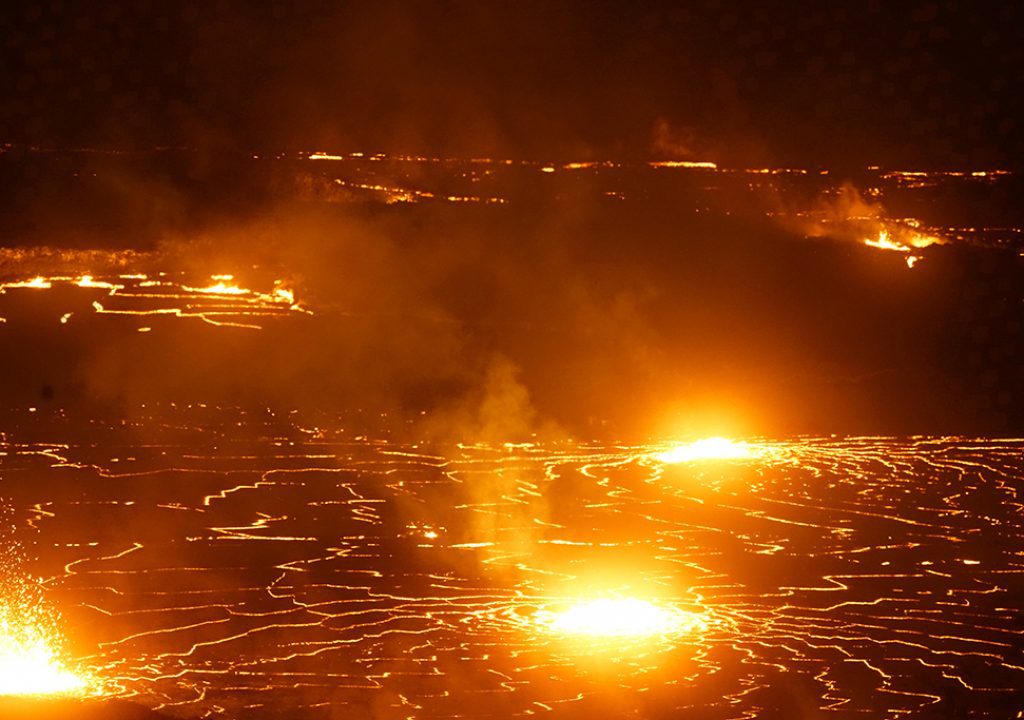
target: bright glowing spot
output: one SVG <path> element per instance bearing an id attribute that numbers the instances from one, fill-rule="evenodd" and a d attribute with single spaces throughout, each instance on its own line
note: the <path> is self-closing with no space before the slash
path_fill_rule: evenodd
<path id="1" fill-rule="evenodd" d="M 423 533 L 425 538 L 430 539 L 435 539 L 438 537 L 438 533 L 432 530 L 428 530 Z"/>
<path id="2" fill-rule="evenodd" d="M 911 234 L 909 241 L 910 245 L 915 248 L 925 248 L 937 244 L 943 244 L 943 242 L 940 238 L 915 232 Z"/>
<path id="3" fill-rule="evenodd" d="M 70 312 L 69 313 L 65 313 L 60 319 L 60 323 L 63 324 L 67 324 L 67 323 L 72 316 L 74 314 Z"/>
<path id="4" fill-rule="evenodd" d="M 2 287 L 9 288 L 33 288 L 44 289 L 52 287 L 52 283 L 44 277 L 38 276 L 29 280 L 6 283 Z"/>
<path id="5" fill-rule="evenodd" d="M 706 629 L 706 623 L 695 614 L 637 599 L 616 599 L 606 598 L 578 602 L 561 612 L 543 611 L 537 613 L 536 622 L 548 630 L 558 634 L 597 637 L 642 637 L 680 633 Z"/>
<path id="6" fill-rule="evenodd" d="M 553 173 L 557 170 L 552 166 L 545 166 L 541 168 L 541 171 L 545 173 Z"/>
<path id="7" fill-rule="evenodd" d="M 11 610 L 5 608 L 0 611 L 0 695 L 80 695 L 95 692 L 95 681 L 71 670 L 57 654 L 58 638 L 43 619 L 30 615 L 30 621 L 17 622 Z"/>
<path id="8" fill-rule="evenodd" d="M 713 162 L 701 161 L 654 161 L 649 163 L 650 167 L 657 168 L 686 168 L 709 169 L 717 169 L 717 164 Z"/>
<path id="9" fill-rule="evenodd" d="M 910 247 L 901 243 L 891 240 L 888 230 L 880 230 L 877 239 L 867 239 L 864 241 L 865 245 L 879 249 L 891 250 L 901 252 L 909 252 Z"/>
<path id="10" fill-rule="evenodd" d="M 75 283 L 78 287 L 89 288 L 102 288 L 111 290 L 121 289 L 123 286 L 104 281 L 97 281 L 90 275 L 81 275 Z"/>
<path id="11" fill-rule="evenodd" d="M 745 442 L 737 442 L 721 437 L 713 437 L 699 440 L 686 444 L 679 445 L 668 450 L 654 455 L 657 460 L 669 464 L 707 460 L 718 460 L 741 459 L 756 457 L 759 453 Z"/>
<path id="12" fill-rule="evenodd" d="M 295 301 L 294 291 L 281 286 L 276 286 L 273 291 L 273 295 L 277 300 L 285 302 L 290 305 L 294 305 Z"/>
<path id="13" fill-rule="evenodd" d="M 908 268 L 913 268 L 920 259 L 920 256 L 909 255 L 906 257 L 906 261 Z"/>
<path id="14" fill-rule="evenodd" d="M 932 245 L 944 243 L 940 238 L 911 230 L 904 229 L 898 233 L 898 240 L 887 230 L 883 229 L 878 232 L 877 238 L 868 238 L 864 240 L 864 244 L 870 247 L 904 253 L 909 253 L 914 249 L 926 248 Z M 909 268 L 921 258 L 915 257 L 912 262 L 909 256 L 907 261 Z"/>
<path id="15" fill-rule="evenodd" d="M 187 291 L 196 293 L 211 294 L 240 295 L 249 293 L 249 290 L 228 284 L 222 280 L 215 284 L 205 287 L 198 288 L 187 286 L 181 286 Z"/>

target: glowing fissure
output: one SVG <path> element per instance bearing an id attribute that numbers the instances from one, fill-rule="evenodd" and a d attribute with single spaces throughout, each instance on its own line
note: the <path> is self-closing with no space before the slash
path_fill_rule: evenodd
<path id="1" fill-rule="evenodd" d="M 212 325 L 261 330 L 260 320 L 294 315 L 309 315 L 313 313 L 296 301 L 294 290 L 278 279 L 269 291 L 263 292 L 239 286 L 231 274 L 210 275 L 211 284 L 203 286 L 186 284 L 180 277 L 162 272 L 154 276 L 138 273 L 96 278 L 91 274 L 43 276 L 0 282 L 0 295 L 12 290 L 47 290 L 63 285 L 87 289 L 105 290 L 111 300 L 93 301 L 91 305 L 96 314 L 131 316 L 170 316 L 182 318 L 195 318 Z M 66 325 L 72 318 L 72 313 L 65 313 L 59 320 Z M 138 328 L 145 332 L 152 328 Z M 153 303 L 163 307 L 152 307 Z"/>

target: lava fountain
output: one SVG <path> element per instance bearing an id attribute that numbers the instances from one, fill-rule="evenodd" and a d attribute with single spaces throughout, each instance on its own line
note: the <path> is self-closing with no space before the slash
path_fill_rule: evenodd
<path id="1" fill-rule="evenodd" d="M 7 596 L 0 604 L 0 696 L 81 696 L 98 694 L 96 678 L 73 668 L 62 656 L 63 642 L 55 619 L 34 593 L 23 587 L 8 588 Z"/>

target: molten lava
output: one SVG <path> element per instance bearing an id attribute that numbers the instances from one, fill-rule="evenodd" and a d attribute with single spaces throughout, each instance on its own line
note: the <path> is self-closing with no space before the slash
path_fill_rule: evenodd
<path id="1" fill-rule="evenodd" d="M 292 314 L 313 315 L 311 311 L 303 307 L 296 301 L 295 292 L 282 280 L 275 280 L 271 290 L 263 291 L 243 287 L 237 284 L 233 275 L 222 274 L 210 275 L 210 284 L 193 286 L 183 283 L 183 273 L 160 272 L 152 275 L 142 273 L 111 275 L 98 278 L 91 274 L 37 276 L 0 282 L 0 296 L 12 289 L 46 290 L 59 286 L 71 286 L 93 290 L 105 290 L 109 299 L 103 301 L 93 300 L 91 306 L 97 314 L 129 316 L 158 316 L 199 319 L 213 326 L 253 329 L 263 329 L 254 320 L 264 318 L 279 318 Z M 67 325 L 73 313 L 60 315 L 60 323 Z M 151 328 L 139 328 L 139 332 L 148 332 Z"/>
<path id="2" fill-rule="evenodd" d="M 181 286 L 187 291 L 202 294 L 227 295 L 240 295 L 249 294 L 251 291 L 233 284 L 234 279 L 233 275 L 214 275 L 210 278 L 218 282 L 202 287 L 193 287 L 185 285 Z"/>
<path id="3" fill-rule="evenodd" d="M 864 240 L 864 244 L 873 248 L 898 252 L 906 254 L 906 263 L 908 268 L 912 268 L 921 260 L 920 256 L 911 254 L 914 249 L 920 249 L 943 243 L 942 239 L 937 237 L 909 229 L 902 229 L 897 235 L 886 229 L 880 229 L 876 238 L 868 238 Z"/>
<path id="4" fill-rule="evenodd" d="M 46 278 L 39 276 L 37 276 L 30 279 L 12 282 L 3 283 L 3 288 L 28 288 L 47 289 L 51 287 L 52 283 Z"/>
<path id="5" fill-rule="evenodd" d="M 596 637 L 642 637 L 675 634 L 704 629 L 705 623 L 696 615 L 671 607 L 633 598 L 621 599 L 604 598 L 577 602 L 561 612 L 544 611 L 537 613 L 536 622 L 549 631 L 557 634 Z"/>
<path id="6" fill-rule="evenodd" d="M 738 442 L 720 437 L 711 437 L 684 444 L 678 445 L 668 450 L 654 454 L 654 458 L 661 462 L 669 464 L 710 460 L 721 460 L 746 459 L 755 457 L 759 454 L 757 450 L 744 442 Z"/>
<path id="7" fill-rule="evenodd" d="M 0 696 L 84 695 L 95 694 L 96 683 L 93 678 L 75 671 L 60 657 L 60 637 L 54 627 L 53 622 L 36 608 L 23 606 L 20 602 L 17 607 L 3 607 L 0 611 Z"/>

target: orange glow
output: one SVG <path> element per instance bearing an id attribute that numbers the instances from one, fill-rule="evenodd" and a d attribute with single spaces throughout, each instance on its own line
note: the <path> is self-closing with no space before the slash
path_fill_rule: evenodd
<path id="1" fill-rule="evenodd" d="M 900 252 L 910 252 L 910 247 L 901 243 L 891 240 L 888 230 L 880 230 L 877 238 L 864 239 L 865 245 L 879 249 L 890 250 Z"/>
<path id="2" fill-rule="evenodd" d="M 215 275 L 210 278 L 218 281 L 211 285 L 203 287 L 198 287 L 182 286 L 186 291 L 198 293 L 211 294 L 238 295 L 246 294 L 250 292 L 249 290 L 227 283 L 233 280 L 233 276 L 229 275 Z"/>
<path id="3" fill-rule="evenodd" d="M 295 305 L 295 298 L 294 291 L 277 284 L 273 291 L 273 297 L 291 305 Z"/>
<path id="4" fill-rule="evenodd" d="M 597 637 L 629 637 L 638 638 L 706 630 L 706 624 L 699 616 L 673 607 L 633 598 L 616 599 L 603 598 L 579 601 L 561 611 L 540 611 L 535 618 L 536 622 L 550 632 L 562 635 Z"/>
<path id="5" fill-rule="evenodd" d="M 95 679 L 74 671 L 61 658 L 59 652 L 60 639 L 51 621 L 36 609 L 28 606 L 4 607 L 0 611 L 0 696 L 22 695 L 28 696 L 97 694 Z"/>
<path id="6" fill-rule="evenodd" d="M 745 442 L 737 442 L 723 437 L 711 437 L 684 444 L 678 445 L 668 450 L 653 454 L 655 458 L 663 463 L 672 464 L 698 461 L 744 459 L 757 457 L 760 453 Z"/>
<path id="7" fill-rule="evenodd" d="M 97 281 L 90 275 L 87 274 L 80 276 L 76 283 L 77 286 L 85 288 L 101 288 L 115 291 L 124 287 L 121 285 L 103 281 Z"/>
<path id="8" fill-rule="evenodd" d="M 275 280 L 271 289 L 265 291 L 241 287 L 231 274 L 210 274 L 210 284 L 199 286 L 186 285 L 178 278 L 165 272 L 152 276 L 145 274 L 124 274 L 97 278 L 92 274 L 83 272 L 75 275 L 39 276 L 0 283 L 0 294 L 12 288 L 48 289 L 63 286 L 105 290 L 111 300 L 102 302 L 93 299 L 91 306 L 97 314 L 117 315 L 194 317 L 212 325 L 261 330 L 261 325 L 247 320 L 259 317 L 280 317 L 289 313 L 314 314 L 297 302 L 295 292 L 284 280 Z M 70 311 L 59 316 L 60 324 L 67 324 L 73 315 Z M 148 306 L 148 301 L 155 301 L 163 307 Z M 144 308 L 132 307 L 137 304 L 145 304 Z"/>
<path id="9" fill-rule="evenodd" d="M 703 161 L 655 161 L 648 163 L 651 168 L 678 168 L 705 169 L 717 170 L 717 164 L 713 162 Z"/>
<path id="10" fill-rule="evenodd" d="M 864 240 L 864 244 L 870 247 L 904 253 L 910 253 L 914 249 L 919 249 L 943 243 L 940 238 L 918 232 L 914 230 L 904 230 L 896 236 L 887 229 L 880 229 L 876 238 L 868 238 Z M 908 266 L 912 268 L 919 258 L 915 258 L 912 263 L 908 258 Z"/>
<path id="11" fill-rule="evenodd" d="M 28 280 L 4 283 L 0 288 L 0 289 L 13 288 L 29 288 L 46 289 L 52 287 L 52 283 L 46 278 L 38 276 Z"/>

